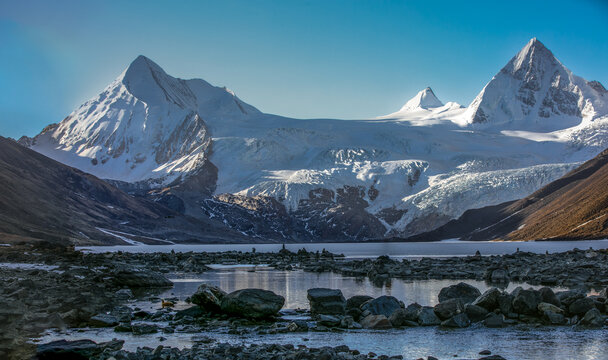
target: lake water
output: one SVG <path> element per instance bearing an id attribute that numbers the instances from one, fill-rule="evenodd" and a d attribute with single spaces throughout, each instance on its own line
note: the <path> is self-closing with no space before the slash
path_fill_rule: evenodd
<path id="1" fill-rule="evenodd" d="M 337 254 L 343 254 L 347 257 L 354 258 L 376 257 L 382 255 L 388 255 L 396 258 L 462 256 L 474 255 L 478 249 L 482 255 L 497 255 L 514 253 L 517 249 L 536 253 L 555 252 L 562 252 L 574 249 L 587 249 L 591 247 L 595 249 L 608 249 L 608 240 L 562 241 L 501 242 L 482 241 L 476 242 L 449 240 L 438 242 L 420 242 L 400 243 L 394 242 L 372 243 L 313 243 L 285 244 L 287 249 L 294 251 L 304 248 L 309 251 L 320 251 L 324 249 Z M 192 252 L 251 251 L 253 247 L 259 252 L 278 252 L 281 248 L 281 244 L 211 244 L 209 245 L 158 245 L 116 246 L 78 247 L 84 250 L 94 252 L 122 251 L 129 252 L 169 252 L 173 250 L 177 252 Z"/>
<path id="2" fill-rule="evenodd" d="M 284 309 L 308 309 L 307 290 L 314 287 L 341 289 L 346 299 L 355 295 L 368 295 L 374 297 L 385 295 L 391 295 L 407 304 L 416 302 L 422 305 L 434 306 L 437 302 L 437 295 L 442 288 L 459 282 L 455 280 L 439 280 L 407 281 L 400 279 L 393 279 L 389 282 L 379 286 L 374 284 L 368 279 L 350 277 L 328 272 L 322 273 L 305 272 L 300 270 L 294 271 L 280 271 L 265 267 L 256 267 L 254 272 L 250 272 L 254 267 L 224 267 L 206 272 L 195 277 L 187 276 L 172 276 L 171 279 L 174 283 L 174 288 L 163 293 L 160 297 L 175 297 L 182 300 L 194 293 L 200 284 L 205 283 L 218 286 L 227 292 L 248 288 L 260 288 L 272 291 L 286 298 Z M 482 292 L 488 289 L 489 285 L 482 281 L 463 280 L 467 283 L 476 287 Z M 528 284 L 510 283 L 505 290 L 510 291 L 519 286 L 539 288 Z M 559 291 L 565 288 L 554 288 Z"/>
<path id="3" fill-rule="evenodd" d="M 374 352 L 378 354 L 403 355 L 405 359 L 414 359 L 429 355 L 442 359 L 477 359 L 479 351 L 488 349 L 509 359 L 604 359 L 608 357 L 608 333 L 607 329 L 595 330 L 581 330 L 570 327 L 553 327 L 533 328 L 521 326 L 498 329 L 489 329 L 478 324 L 466 329 L 444 329 L 437 327 L 421 327 L 381 331 L 365 330 L 323 333 L 310 332 L 267 335 L 250 334 L 246 335 L 229 335 L 225 329 L 193 334 L 182 333 L 143 335 L 139 336 L 126 333 L 116 333 L 111 329 L 84 329 L 74 332 L 51 332 L 39 340 L 44 342 L 62 339 L 79 339 L 88 338 L 97 341 L 106 341 L 116 338 L 126 340 L 124 349 L 133 350 L 142 346 L 154 348 L 160 344 L 180 348 L 193 346 L 200 337 L 209 336 L 220 342 L 239 344 L 271 343 L 305 345 L 309 347 L 336 346 L 344 344 L 363 353 Z M 459 282 L 452 280 L 429 280 L 408 282 L 395 278 L 389 285 L 377 286 L 368 281 L 331 273 L 318 274 L 299 271 L 279 271 L 259 266 L 252 272 L 253 267 L 240 266 L 228 267 L 224 266 L 193 277 L 173 275 L 174 287 L 159 296 L 165 298 L 174 296 L 182 300 L 193 293 L 201 282 L 220 286 L 228 292 L 249 287 L 269 289 L 286 297 L 286 309 L 307 308 L 306 289 L 313 287 L 340 288 L 346 297 L 358 294 L 364 294 L 376 297 L 382 295 L 392 295 L 406 303 L 417 302 L 423 305 L 434 305 L 437 301 L 436 296 L 441 288 Z M 137 301 L 131 306 L 139 306 L 147 310 L 159 309 L 159 302 Z M 465 280 L 483 291 L 488 287 L 484 282 Z M 508 291 L 520 284 L 510 284 Z M 160 335 L 167 338 L 159 343 Z M 179 308 L 185 305 L 180 301 Z"/>
<path id="4" fill-rule="evenodd" d="M 489 329 L 477 324 L 465 329 L 444 329 L 437 327 L 422 327 L 381 331 L 363 330 L 338 333 L 293 333 L 269 335 L 229 335 L 225 329 L 195 334 L 178 333 L 161 335 L 167 338 L 160 343 L 158 338 L 161 334 L 140 336 L 115 332 L 111 329 L 84 329 L 70 333 L 52 332 L 43 337 L 41 341 L 90 338 L 96 341 L 105 341 L 117 338 L 125 340 L 125 349 L 133 350 L 140 346 L 156 347 L 160 344 L 181 348 L 194 345 L 201 336 L 210 336 L 218 341 L 239 344 L 272 343 L 303 345 L 314 347 L 346 345 L 363 353 L 371 352 L 390 355 L 403 355 L 405 359 L 414 359 L 429 355 L 442 359 L 477 359 L 479 351 L 488 349 L 509 359 L 608 359 L 608 329 L 584 330 L 568 327 L 550 327 L 534 328 L 518 326 L 501 329 Z M 194 293 L 201 282 L 216 285 L 229 292 L 245 288 L 260 288 L 270 290 L 285 297 L 285 309 L 309 308 L 306 292 L 309 288 L 322 287 L 341 289 L 346 298 L 355 295 L 368 295 L 372 296 L 391 295 L 407 304 L 417 302 L 422 305 L 435 305 L 440 288 L 459 282 L 454 280 L 437 280 L 407 281 L 396 279 L 379 286 L 367 280 L 330 273 L 312 273 L 301 271 L 279 271 L 263 266 L 218 266 L 200 275 L 172 274 L 173 288 L 160 294 L 160 298 L 178 298 L 178 309 L 186 306 L 184 299 Z M 608 240 L 594 241 L 562 242 L 473 242 L 451 241 L 424 243 L 366 243 L 286 244 L 287 249 L 294 251 L 305 247 L 308 251 L 326 250 L 353 258 L 375 257 L 383 255 L 399 258 L 462 256 L 473 255 L 478 249 L 483 256 L 512 253 L 518 250 L 538 253 L 567 251 L 573 249 L 608 248 Z M 227 245 L 190 245 L 83 247 L 89 251 L 97 252 L 116 251 L 145 252 L 193 251 L 197 252 L 248 251 L 255 247 L 258 252 L 275 252 L 281 249 L 281 244 L 231 244 Z M 138 300 L 131 305 L 152 311 L 160 307 L 159 301 Z M 483 292 L 489 286 L 481 281 L 464 280 Z M 508 291 L 519 285 L 530 285 L 512 283 L 507 286 Z"/>

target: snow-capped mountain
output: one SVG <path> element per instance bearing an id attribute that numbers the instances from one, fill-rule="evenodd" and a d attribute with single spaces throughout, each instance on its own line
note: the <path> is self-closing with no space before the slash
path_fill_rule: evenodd
<path id="1" fill-rule="evenodd" d="M 605 95 L 606 91 L 600 83 L 587 81 L 575 75 L 557 60 L 549 49 L 534 37 L 485 87 L 468 108 L 465 119 L 467 123 L 500 125 L 504 127 L 534 129 L 541 131 L 550 131 L 574 126 L 579 124 L 581 120 L 590 121 L 606 114 L 608 109 Z"/>
<path id="2" fill-rule="evenodd" d="M 419 110 L 441 107 L 443 104 L 435 95 L 431 88 L 428 87 L 423 90 L 419 92 L 403 106 L 400 110 L 400 112 L 416 111 Z"/>
<path id="3" fill-rule="evenodd" d="M 295 119 L 261 113 L 224 88 L 213 87 L 202 80 L 182 80 L 171 77 L 147 58 L 140 57 L 99 96 L 83 105 L 58 125 L 49 127 L 34 139 L 22 139 L 22 143 L 53 158 L 103 178 L 132 183 L 152 191 L 157 198 L 169 191 L 184 202 L 183 208 L 191 215 L 214 218 L 247 235 L 294 240 L 345 240 L 409 235 L 432 229 L 462 214 L 465 210 L 522 198 L 594 156 L 608 146 L 608 96 L 600 83 L 586 81 L 573 75 L 537 40 L 533 39 L 488 84 L 467 109 L 453 102 L 442 104 L 430 88 L 424 89 L 395 113 L 369 120 Z M 577 93 L 576 108 L 571 100 Z"/>
<path id="4" fill-rule="evenodd" d="M 98 96 L 82 105 L 59 124 L 50 126 L 32 140 L 31 145 L 33 149 L 99 177 L 132 183 L 147 182 L 151 187 L 165 185 L 182 178 L 203 166 L 210 151 L 211 139 L 204 119 L 208 117 L 220 120 L 224 118 L 234 119 L 259 111 L 241 101 L 229 90 L 212 86 L 203 80 L 181 80 L 169 76 L 156 64 L 144 56 L 138 56 L 127 69 Z"/>

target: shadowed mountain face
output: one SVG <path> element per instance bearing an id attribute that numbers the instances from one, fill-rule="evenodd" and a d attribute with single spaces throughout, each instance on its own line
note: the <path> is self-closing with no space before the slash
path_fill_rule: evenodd
<path id="1" fill-rule="evenodd" d="M 461 238 L 465 240 L 490 240 L 494 239 L 513 240 L 536 240 L 540 239 L 565 240 L 598 239 L 608 238 L 608 149 L 591 160 L 527 197 L 517 201 L 467 211 L 460 217 L 433 231 L 409 238 L 410 241 L 432 241 L 451 238 Z"/>
<path id="2" fill-rule="evenodd" d="M 238 242 L 242 237 L 225 229 L 217 230 L 216 225 L 189 218 L 154 202 L 130 196 L 98 178 L 62 164 L 24 147 L 12 140 L 0 137 L 0 182 L 2 186 L 0 193 L 0 233 L 2 233 L 2 242 L 25 240 L 44 240 L 80 244 L 124 244 L 125 240 L 156 244 L 166 243 L 163 239 L 182 241 L 223 241 L 229 237 Z"/>

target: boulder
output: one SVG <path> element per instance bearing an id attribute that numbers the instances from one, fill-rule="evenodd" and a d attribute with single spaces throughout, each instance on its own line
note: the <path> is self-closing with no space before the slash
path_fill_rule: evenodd
<path id="1" fill-rule="evenodd" d="M 487 317 L 485 318 L 483 322 L 486 327 L 493 328 L 499 328 L 504 326 L 504 315 L 501 314 L 489 313 Z"/>
<path id="2" fill-rule="evenodd" d="M 559 314 L 564 314 L 564 310 L 550 303 L 540 302 L 537 308 L 539 312 L 539 313 L 544 314 L 546 310 L 547 311 L 548 311 Z"/>
<path id="3" fill-rule="evenodd" d="M 394 327 L 403 326 L 409 326 L 413 323 L 417 323 L 418 317 L 419 312 L 422 307 L 416 303 L 412 303 L 408 307 L 404 309 L 400 308 L 393 312 L 389 318 L 389 320 Z"/>
<path id="4" fill-rule="evenodd" d="M 178 320 L 187 317 L 197 318 L 202 316 L 206 314 L 207 313 L 198 306 L 193 306 L 182 310 L 178 310 L 174 316 L 174 320 Z"/>
<path id="5" fill-rule="evenodd" d="M 437 325 L 441 324 L 441 321 L 436 315 L 433 307 L 429 307 L 425 306 L 421 307 L 418 313 L 418 319 L 417 317 L 418 323 L 422 326 L 430 326 Z"/>
<path id="6" fill-rule="evenodd" d="M 442 322 L 441 325 L 445 327 L 462 328 L 468 327 L 471 323 L 471 321 L 465 313 L 460 313 Z"/>
<path id="7" fill-rule="evenodd" d="M 389 318 L 390 324 L 394 327 L 404 326 L 405 323 L 407 319 L 406 318 L 406 313 L 405 309 L 399 309 L 395 311 L 394 311 Z"/>
<path id="8" fill-rule="evenodd" d="M 221 302 L 226 293 L 219 287 L 207 284 L 201 284 L 193 295 L 191 295 L 190 300 L 192 303 L 197 305 L 203 309 L 210 312 L 218 312 L 221 308 Z"/>
<path id="9" fill-rule="evenodd" d="M 132 292 L 129 288 L 124 288 L 126 289 L 121 289 L 115 292 L 115 295 L 118 299 L 123 300 L 127 300 L 133 298 L 134 296 Z"/>
<path id="10" fill-rule="evenodd" d="M 584 316 L 581 320 L 581 324 L 592 327 L 602 327 L 604 323 L 605 320 L 600 312 L 597 308 L 593 308 L 586 312 Z"/>
<path id="11" fill-rule="evenodd" d="M 243 289 L 231 293 L 224 296 L 221 302 L 221 310 L 226 313 L 249 318 L 262 318 L 272 316 L 277 314 L 279 310 L 283 307 L 285 300 L 282 296 L 276 294 L 271 291 L 259 289 Z"/>
<path id="12" fill-rule="evenodd" d="M 476 287 L 462 282 L 455 285 L 448 286 L 440 290 L 438 297 L 439 302 L 443 302 L 447 300 L 456 298 L 461 299 L 463 303 L 471 303 L 481 295 L 481 293 Z"/>
<path id="13" fill-rule="evenodd" d="M 480 306 L 475 305 L 471 304 L 467 304 L 465 307 L 465 312 L 470 320 L 474 322 L 482 321 L 487 316 L 488 312 L 489 311 Z"/>
<path id="14" fill-rule="evenodd" d="M 435 305 L 434 310 L 435 314 L 440 318 L 438 319 L 445 320 L 451 318 L 456 315 L 464 312 L 464 305 L 461 299 L 457 298 L 453 298 L 455 299 L 450 299 Z"/>
<path id="15" fill-rule="evenodd" d="M 401 303 L 394 297 L 385 295 L 372 300 L 368 301 L 361 305 L 361 309 L 363 312 L 368 311 L 373 315 L 383 315 L 387 318 L 391 316 L 393 312 L 401 308 Z"/>
<path id="16" fill-rule="evenodd" d="M 319 314 L 340 315 L 345 315 L 346 302 L 341 290 L 337 289 L 318 288 L 308 289 L 307 296 L 310 303 L 310 310 L 313 315 Z"/>
<path id="17" fill-rule="evenodd" d="M 111 276 L 114 286 L 121 287 L 137 288 L 146 287 L 172 287 L 173 283 L 161 274 L 150 271 L 142 271 L 133 269 L 123 268 L 115 271 Z"/>
<path id="18" fill-rule="evenodd" d="M 318 315 L 317 316 L 317 323 L 324 326 L 331 327 L 335 327 L 340 325 L 342 320 L 342 318 L 337 316 L 324 314 L 320 314 Z"/>
<path id="19" fill-rule="evenodd" d="M 513 298 L 512 304 L 514 312 L 519 314 L 532 315 L 537 314 L 538 306 L 541 301 L 541 296 L 539 292 L 530 288 L 525 290 L 519 287 L 512 292 Z"/>
<path id="20" fill-rule="evenodd" d="M 117 351 L 121 349 L 124 343 L 124 340 L 114 340 L 98 344 L 91 340 L 86 339 L 72 341 L 60 340 L 38 345 L 35 358 L 38 359 L 87 359 L 98 356 L 107 350 L 110 351 Z"/>
<path id="21" fill-rule="evenodd" d="M 487 290 L 472 303 L 474 305 L 480 306 L 484 308 L 489 311 L 491 311 L 499 307 L 498 299 L 502 293 L 499 289 L 494 287 Z"/>
<path id="22" fill-rule="evenodd" d="M 354 309 L 358 309 L 366 302 L 370 300 L 373 300 L 373 297 L 365 295 L 357 295 L 350 297 L 346 302 L 346 310 Z"/>
<path id="23" fill-rule="evenodd" d="M 569 313 L 573 315 L 577 315 L 581 316 L 586 313 L 590 310 L 594 308 L 595 308 L 595 303 L 593 299 L 586 297 L 575 300 L 568 307 L 568 309 Z"/>
<path id="24" fill-rule="evenodd" d="M 547 303 L 552 304 L 558 307 L 562 306 L 561 305 L 561 302 L 553 291 L 553 290 L 547 287 L 544 287 L 538 290 L 541 295 L 541 301 Z"/>
<path id="25" fill-rule="evenodd" d="M 361 327 L 368 329 L 389 329 L 392 327 L 390 322 L 386 316 L 382 315 L 369 315 L 360 320 Z"/>
<path id="26" fill-rule="evenodd" d="M 567 308 L 568 307 L 575 301 L 579 299 L 585 298 L 585 294 L 581 293 L 581 292 L 573 290 L 567 290 L 569 291 L 565 291 L 559 292 L 555 294 L 559 300 L 561 304 Z"/>
<path id="27" fill-rule="evenodd" d="M 92 317 L 91 317 L 89 321 L 89 325 L 93 327 L 114 327 L 112 326 L 118 325 L 119 322 L 117 317 L 109 314 L 98 314 Z"/>

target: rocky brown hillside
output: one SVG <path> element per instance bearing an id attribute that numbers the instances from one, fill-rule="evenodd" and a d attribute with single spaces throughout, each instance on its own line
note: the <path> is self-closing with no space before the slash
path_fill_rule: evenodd
<path id="1" fill-rule="evenodd" d="M 62 164 L 24 147 L 10 139 L 0 137 L 0 182 L 2 186 L 0 193 L 0 243 L 43 239 L 52 241 L 79 244 L 125 244 L 119 237 L 124 236 L 129 240 L 147 243 L 165 243 L 164 239 L 179 241 L 225 242 L 229 239 L 238 242 L 245 237 L 218 224 L 184 216 L 158 203 L 129 195 L 93 176 Z"/>
<path id="2" fill-rule="evenodd" d="M 490 240 L 494 239 L 511 240 L 572 240 L 608 238 L 608 149 L 591 160 L 527 197 L 517 201 L 467 211 L 460 217 L 433 231 L 409 238 L 408 241 L 432 241 L 451 238 L 460 238 L 468 240 Z"/>

